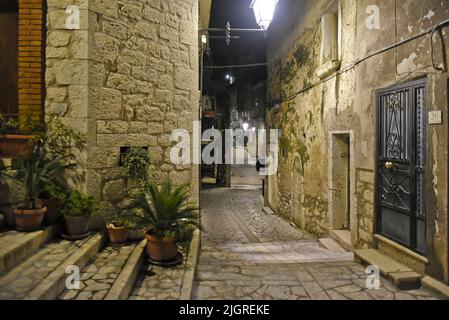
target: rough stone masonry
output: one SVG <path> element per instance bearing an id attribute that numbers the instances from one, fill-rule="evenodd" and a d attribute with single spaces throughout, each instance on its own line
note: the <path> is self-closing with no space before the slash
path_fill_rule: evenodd
<path id="1" fill-rule="evenodd" d="M 144 147 L 149 149 L 151 179 L 159 181 L 169 177 L 178 183 L 191 182 L 193 200 L 198 198 L 198 170 L 192 166 L 174 166 L 170 160 L 170 134 L 176 127 L 192 131 L 192 121 L 197 120 L 199 99 L 198 78 L 198 2 L 194 0 L 48 0 L 48 31 L 46 49 L 46 113 L 58 113 L 69 123 L 88 137 L 88 153 L 79 155 L 80 169 L 76 172 L 82 177 L 80 186 L 100 202 L 101 213 L 111 215 L 127 205 L 128 190 L 132 189 L 133 183 L 125 178 L 119 164 L 121 147 Z M 66 30 L 67 6 L 74 4 L 80 8 L 80 30 Z"/>

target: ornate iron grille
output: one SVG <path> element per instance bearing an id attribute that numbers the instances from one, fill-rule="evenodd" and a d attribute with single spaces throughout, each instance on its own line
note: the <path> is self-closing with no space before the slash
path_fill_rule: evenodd
<path id="1" fill-rule="evenodd" d="M 378 151 L 377 194 L 377 225 L 379 233 L 419 253 L 425 253 L 425 235 L 426 215 L 425 188 L 426 178 L 425 174 L 426 164 L 426 120 L 425 97 L 426 93 L 425 82 L 420 80 L 379 92 L 378 97 Z"/>

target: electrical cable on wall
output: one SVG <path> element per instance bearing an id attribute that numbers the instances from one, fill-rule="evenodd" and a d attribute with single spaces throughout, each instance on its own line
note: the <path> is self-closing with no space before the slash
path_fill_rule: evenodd
<path id="1" fill-rule="evenodd" d="M 277 104 L 287 102 L 292 100 L 301 94 L 308 91 L 321 84 L 325 83 L 334 78 L 340 75 L 352 70 L 357 66 L 363 62 L 369 59 L 392 49 L 394 49 L 402 45 L 427 35 L 431 34 L 432 50 L 431 54 L 432 56 L 432 61 L 433 67 L 438 71 L 443 71 L 447 69 L 445 67 L 441 67 L 434 62 L 434 53 L 433 34 L 449 24 L 449 19 L 447 19 L 435 26 L 410 37 L 402 40 L 392 45 L 374 51 L 368 54 L 364 57 L 357 60 L 346 67 L 336 72 L 332 75 L 306 87 L 295 93 L 284 98 L 279 99 L 273 101 L 273 104 Z M 444 40 L 443 45 L 444 47 Z"/>

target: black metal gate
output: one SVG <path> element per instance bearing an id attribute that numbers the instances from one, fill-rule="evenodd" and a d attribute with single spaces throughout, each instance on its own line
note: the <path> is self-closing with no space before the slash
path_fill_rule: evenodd
<path id="1" fill-rule="evenodd" d="M 426 79 L 415 81 L 379 92 L 377 98 L 378 122 L 378 161 L 377 184 L 377 232 L 382 235 L 401 244 L 412 250 L 424 255 L 426 251 L 426 189 L 425 185 L 426 181 L 425 171 L 426 163 L 425 159 L 426 155 L 426 108 L 425 104 L 426 98 Z"/>

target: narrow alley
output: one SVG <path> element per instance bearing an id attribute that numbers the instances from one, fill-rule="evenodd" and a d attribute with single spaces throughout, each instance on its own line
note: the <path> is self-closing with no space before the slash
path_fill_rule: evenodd
<path id="1" fill-rule="evenodd" d="M 116 301 L 142 306 L 144 315 L 161 313 L 164 319 L 244 318 L 249 319 L 278 319 L 277 311 L 304 314 L 308 304 L 316 314 L 316 300 L 412 300 L 410 308 L 398 307 L 401 317 L 419 307 L 417 300 L 449 301 L 449 0 L 372 0 L 0 0 L 0 304 L 13 300 Z M 114 303 L 113 308 L 100 306 L 102 318 L 104 311 L 134 313 L 138 310 Z M 12 314 L 28 309 L 37 314 L 37 305 L 26 309 L 10 304 Z M 350 309 L 341 303 L 345 318 Z M 48 315 L 48 305 L 42 304 L 43 314 Z"/>
<path id="2" fill-rule="evenodd" d="M 202 241 L 194 298 L 218 300 L 272 299 L 315 300 L 331 299 L 340 300 L 353 299 L 358 300 L 375 299 L 386 300 L 437 299 L 436 296 L 424 290 L 400 291 L 388 281 L 382 278 L 380 290 L 366 290 L 366 281 L 368 276 L 365 272 L 365 267 L 354 262 L 353 254 L 335 246 L 332 251 L 320 246 L 319 239 L 294 227 L 278 216 L 264 211 L 261 190 L 255 185 L 240 185 L 232 188 L 210 188 L 203 190 L 201 199 Z M 253 181 L 257 179 L 252 172 L 257 173 L 252 166 L 235 166 L 232 172 L 242 172 Z"/>

